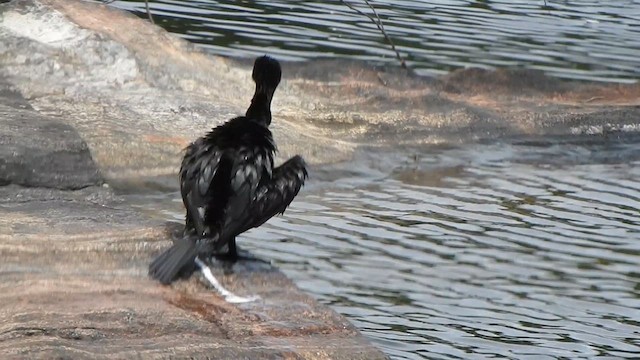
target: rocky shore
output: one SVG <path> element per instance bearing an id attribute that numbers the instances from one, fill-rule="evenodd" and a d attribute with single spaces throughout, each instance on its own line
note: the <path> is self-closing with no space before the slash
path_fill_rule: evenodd
<path id="1" fill-rule="evenodd" d="M 333 359 L 382 359 L 387 357 L 369 343 L 347 320 L 303 293 L 277 269 L 263 264 L 244 263 L 234 267 L 232 272 L 216 271 L 222 283 L 238 294 L 258 294 L 262 299 L 244 305 L 230 305 L 196 278 L 166 288 L 148 278 L 145 271 L 151 258 L 170 243 L 172 234 L 179 226 L 152 219 L 130 207 L 113 189 L 114 184 L 124 187 L 162 174 L 172 178 L 183 147 L 194 134 L 216 122 L 240 111 L 240 89 L 231 81 L 235 73 L 248 80 L 244 70 L 228 70 L 226 62 L 190 52 L 187 45 L 129 15 L 94 4 L 77 1 L 16 1 L 0 5 L 0 254 L 0 358 L 106 358 Z M 73 21 L 78 18 L 99 26 L 115 26 L 123 37 L 136 35 L 136 25 L 158 39 L 158 48 L 141 60 L 134 56 L 145 49 L 129 48 L 96 29 Z M 175 72 L 198 68 L 198 61 L 218 65 L 214 70 L 201 65 L 212 89 L 227 81 L 230 90 L 206 96 L 201 86 Z M 211 105 L 208 97 L 228 93 Z M 216 80 L 215 70 L 232 73 Z M 127 31 L 117 25 L 117 21 L 131 24 Z M 141 38 L 138 45 L 145 45 L 149 39 Z"/>

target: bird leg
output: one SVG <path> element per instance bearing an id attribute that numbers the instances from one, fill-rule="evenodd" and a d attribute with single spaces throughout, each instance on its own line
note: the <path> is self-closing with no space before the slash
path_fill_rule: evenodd
<path id="1" fill-rule="evenodd" d="M 223 287 L 217 280 L 212 273 L 211 268 L 202 261 L 196 256 L 195 262 L 200 268 L 205 278 L 214 288 L 218 293 L 224 297 L 225 301 L 232 303 L 245 303 L 254 301 L 259 299 L 259 296 L 253 295 L 254 296 L 242 297 L 234 294 Z"/>
<path id="2" fill-rule="evenodd" d="M 236 241 L 235 237 L 232 237 L 228 243 L 228 253 L 227 253 L 230 258 L 237 259 L 238 255 Z"/>
<path id="3" fill-rule="evenodd" d="M 258 258 L 252 255 L 247 251 L 240 250 L 236 243 L 236 237 L 230 239 L 228 243 L 228 250 L 226 253 L 213 255 L 217 260 L 226 262 L 249 261 L 255 261 L 265 263 L 271 265 L 271 262 L 263 259 Z"/>

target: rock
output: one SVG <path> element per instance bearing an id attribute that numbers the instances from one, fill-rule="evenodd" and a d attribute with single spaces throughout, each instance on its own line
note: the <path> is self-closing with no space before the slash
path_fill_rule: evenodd
<path id="1" fill-rule="evenodd" d="M 446 75 L 439 79 L 439 84 L 445 92 L 459 93 L 464 92 L 473 94 L 492 93 L 512 94 L 516 93 L 521 96 L 527 94 L 545 94 L 562 93 L 571 88 L 571 84 L 562 80 L 554 78 L 546 77 L 542 71 L 538 70 L 512 69 L 500 69 L 493 71 L 477 68 L 471 68 L 458 70 Z"/>
<path id="2" fill-rule="evenodd" d="M 20 95 L 9 91 L 5 89 L 0 95 L 4 100 L 0 107 L 0 116 L 3 120 L 0 129 L 0 185 L 15 184 L 30 187 L 44 187 L 60 189 L 77 189 L 102 184 L 102 179 L 96 166 L 92 159 L 88 146 L 81 138 L 73 127 L 47 116 L 42 115 L 32 109 Z"/>
<path id="3" fill-rule="evenodd" d="M 231 359 L 292 358 L 373 359 L 385 357 L 369 345 L 345 319 L 300 292 L 282 273 L 271 267 L 237 265 L 231 274 L 216 273 L 223 283 L 237 293 L 261 295 L 261 301 L 240 306 L 230 305 L 196 279 L 169 287 L 160 286 L 146 276 L 146 266 L 152 254 L 167 246 L 169 234 L 177 229 L 150 220 L 128 207 L 106 188 L 87 188 L 76 191 L 25 188 L 12 185 L 0 188 L 0 285 L 0 353 L 2 358 L 26 357 L 33 358 L 144 358 L 158 356 L 227 358 Z"/>
<path id="4" fill-rule="evenodd" d="M 148 218 L 133 209 L 107 187 L 88 187 L 74 191 L 45 188 L 27 188 L 16 185 L 0 186 L 0 297 L 0 358 L 90 358 L 205 357 L 227 359 L 299 358 L 310 359 L 385 359 L 384 355 L 370 345 L 348 321 L 301 292 L 278 270 L 262 263 L 239 263 L 231 269 L 213 268 L 223 285 L 238 294 L 259 295 L 262 300 L 238 306 L 227 303 L 195 277 L 166 288 L 146 277 L 147 265 L 152 257 L 170 244 L 171 234 L 180 230 L 180 224 L 165 224 Z"/>
<path id="5" fill-rule="evenodd" d="M 237 307 L 225 302 L 196 278 L 166 288 L 147 278 L 146 267 L 152 255 L 168 245 L 169 234 L 179 229 L 179 225 L 167 226 L 146 218 L 129 207 L 108 189 L 90 187 L 75 191 L 27 188 L 10 185 L 0 188 L 0 302 L 0 358 L 92 358 L 205 357 L 225 359 L 301 358 L 310 359 L 385 359 L 384 355 L 374 348 L 342 317 L 303 294 L 278 270 L 267 265 L 240 263 L 227 274 L 218 267 L 216 275 L 226 287 L 239 294 L 258 294 L 262 300 Z"/>

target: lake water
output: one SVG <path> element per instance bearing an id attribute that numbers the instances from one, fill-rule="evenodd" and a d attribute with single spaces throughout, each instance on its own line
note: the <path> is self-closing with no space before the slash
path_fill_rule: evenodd
<path id="1" fill-rule="evenodd" d="M 461 146 L 430 146 L 360 151 L 352 163 L 312 168 L 310 181 L 285 214 L 240 237 L 239 244 L 259 256 L 274 261 L 297 285 L 348 318 L 393 359 L 469 359 L 500 358 L 523 359 L 638 358 L 640 350 L 640 136 L 629 132 L 593 135 L 513 138 Z M 544 70 L 550 74 L 567 78 L 626 82 L 637 78 L 640 67 L 640 1 L 593 2 L 587 1 L 533 1 L 404 1 L 373 1 L 411 67 L 424 74 L 436 74 L 467 66 L 518 66 Z M 164 1 L 150 2 L 158 23 L 216 54 L 249 58 L 267 52 L 288 60 L 307 60 L 322 57 L 354 58 L 398 66 L 395 58 L 371 23 L 335 1 Z M 181 221 L 184 213 L 178 193 L 153 195 L 135 201 L 156 202 L 161 217 Z M 114 6 L 141 12 L 142 2 L 118 2 Z"/>
<path id="2" fill-rule="evenodd" d="M 381 0 L 371 2 L 384 22 L 385 28 L 411 67 L 421 74 L 432 75 L 470 66 L 489 68 L 507 66 L 540 69 L 551 75 L 566 78 L 605 81 L 632 82 L 640 75 L 640 0 L 599 1 L 595 0 L 547 0 L 522 0 L 446 0 L 432 1 L 410 0 Z M 367 18 L 354 12 L 339 1 L 265 0 L 246 1 L 226 0 L 221 1 L 201 0 L 150 0 L 150 6 L 158 24 L 213 53 L 236 57 L 249 57 L 269 53 L 285 60 L 302 60 L 333 57 L 359 59 L 398 66 L 395 55 L 373 23 Z M 133 11 L 146 18 L 143 1 L 115 1 L 113 6 Z M 371 13 L 362 0 L 349 0 L 364 12 Z"/>
<path id="3" fill-rule="evenodd" d="M 393 175 L 358 185 L 337 186 L 312 195 L 308 192 L 285 219 L 279 219 L 252 238 L 265 256 L 277 259 L 299 285 L 347 316 L 389 354 L 398 359 L 507 357 L 512 359 L 581 358 L 608 355 L 616 358 L 637 357 L 640 350 L 640 228 L 638 217 L 640 196 L 639 143 L 603 142 L 578 144 L 560 141 L 553 143 L 504 143 L 418 153 L 418 161 L 411 157 Z M 291 244 L 276 243 L 287 239 Z M 259 243 L 259 237 L 270 239 Z"/>

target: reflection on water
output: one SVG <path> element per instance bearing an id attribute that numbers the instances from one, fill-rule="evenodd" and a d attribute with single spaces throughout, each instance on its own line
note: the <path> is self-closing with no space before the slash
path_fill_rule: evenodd
<path id="1" fill-rule="evenodd" d="M 263 258 L 271 259 L 302 288 L 347 317 L 388 354 L 397 359 L 410 359 L 507 357 L 512 359 L 589 358 L 604 354 L 615 358 L 635 358 L 640 351 L 640 156 L 640 139 L 607 139 L 585 136 L 566 139 L 530 139 L 446 149 L 415 149 L 397 157 L 398 166 L 390 176 L 378 176 L 363 182 L 310 183 L 286 214 L 241 237 L 240 244 Z M 176 193 L 172 195 L 172 216 L 179 219 L 183 216 Z"/>
<path id="2" fill-rule="evenodd" d="M 436 74 L 468 66 L 490 67 L 521 66 L 542 70 L 554 76 L 577 79 L 631 82 L 637 80 L 640 67 L 640 3 L 636 0 L 600 1 L 592 0 L 546 0 L 521 0 L 445 0 L 433 1 L 411 0 L 372 0 L 385 24 L 385 28 L 411 66 L 423 74 Z M 269 52 L 284 60 L 301 60 L 339 56 L 397 65 L 397 60 L 375 26 L 366 17 L 356 14 L 338 1 L 278 0 L 239 1 L 235 0 L 150 0 L 150 5 L 157 23 L 214 53 L 238 57 L 251 57 Z M 146 18 L 143 0 L 114 1 L 113 6 L 133 11 Z M 349 0 L 362 7 L 363 0 Z"/>

